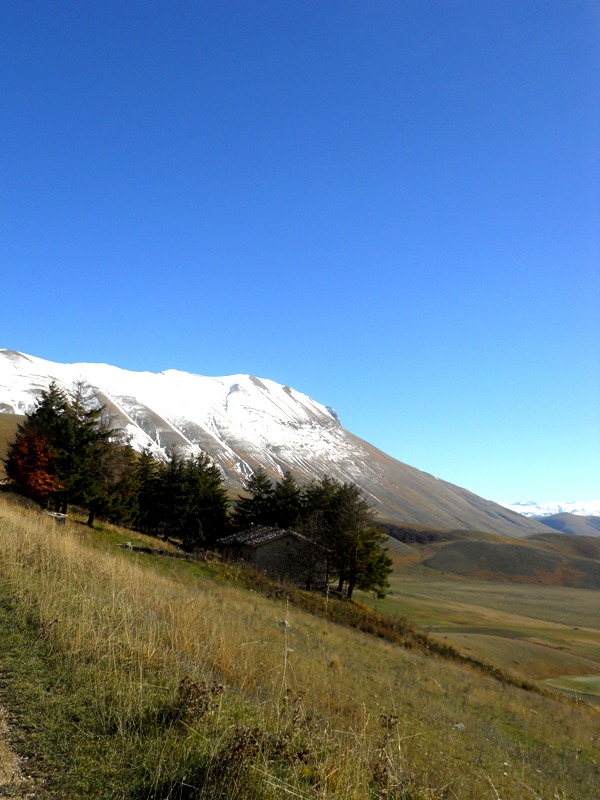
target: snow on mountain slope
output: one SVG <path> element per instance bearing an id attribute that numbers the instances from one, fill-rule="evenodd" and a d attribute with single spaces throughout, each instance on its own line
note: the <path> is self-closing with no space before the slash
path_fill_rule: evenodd
<path id="1" fill-rule="evenodd" d="M 23 414 L 33 409 L 37 396 L 54 381 L 69 392 L 77 382 L 83 384 L 93 404 L 105 406 L 115 422 L 127 431 L 135 448 L 150 447 L 160 458 L 175 450 L 183 454 L 205 451 L 222 470 L 228 487 L 240 489 L 251 472 L 260 465 L 276 479 L 288 468 L 301 484 L 328 474 L 340 480 L 356 482 L 381 515 L 391 520 L 447 528 L 479 530 L 520 537 L 546 530 L 538 523 L 396 460 L 345 430 L 334 411 L 289 387 L 248 375 L 205 377 L 175 370 L 160 373 L 134 372 L 103 364 L 59 364 L 9 350 L 0 350 L 0 412 Z"/>
<path id="2" fill-rule="evenodd" d="M 273 474 L 282 475 L 285 468 L 305 470 L 309 463 L 332 451 L 338 452 L 341 460 L 347 453 L 341 427 L 335 413 L 301 393 L 270 380 L 247 375 L 220 377 L 206 377 L 174 370 L 159 373 L 133 372 L 104 364 L 60 364 L 3 349 L 0 355 L 0 411 L 23 414 L 31 410 L 40 392 L 54 381 L 69 392 L 77 382 L 84 384 L 99 404 L 105 405 L 132 437 L 133 444 L 139 448 L 149 446 L 159 455 L 165 457 L 167 452 L 176 448 L 183 453 L 193 453 L 201 449 L 209 452 L 231 479 L 237 473 L 242 482 L 259 463 Z"/>
<path id="3" fill-rule="evenodd" d="M 580 516 L 600 516 L 600 500 L 591 500 L 589 501 L 577 501 L 544 503 L 540 504 L 533 501 L 523 501 L 513 504 L 507 505 L 506 507 L 527 517 L 541 517 L 550 516 L 563 513 L 568 513 Z"/>

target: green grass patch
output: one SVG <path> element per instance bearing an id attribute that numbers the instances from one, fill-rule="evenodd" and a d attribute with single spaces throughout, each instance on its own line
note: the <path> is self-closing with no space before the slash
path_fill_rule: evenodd
<path id="1" fill-rule="evenodd" d="M 428 632 L 430 637 L 449 644 L 461 652 L 528 680 L 538 681 L 564 674 L 587 674 L 600 672 L 600 591 L 558 586 L 540 586 L 477 580 L 436 573 L 419 565 L 398 570 L 392 577 L 390 594 L 382 601 L 363 595 L 358 595 L 365 603 L 387 614 L 400 616 Z"/>
<path id="2" fill-rule="evenodd" d="M 546 683 L 550 686 L 573 693 L 579 694 L 590 695 L 600 698 L 600 674 L 594 674 L 592 675 L 566 675 L 553 679 L 547 680 Z"/>

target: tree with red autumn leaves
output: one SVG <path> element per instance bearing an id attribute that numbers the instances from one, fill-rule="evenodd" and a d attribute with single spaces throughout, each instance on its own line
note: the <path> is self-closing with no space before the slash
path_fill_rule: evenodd
<path id="1" fill-rule="evenodd" d="M 11 447 L 6 462 L 6 470 L 8 478 L 16 484 L 25 494 L 41 503 L 46 504 L 51 496 L 64 488 L 56 473 L 56 469 L 52 452 L 46 439 L 31 430 L 23 430 L 17 437 Z"/>
<path id="2" fill-rule="evenodd" d="M 68 395 L 53 383 L 40 397 L 35 408 L 19 426 L 5 460 L 6 475 L 16 488 L 45 505 L 51 505 L 65 514 L 69 503 L 76 503 L 88 508 L 93 521 L 92 508 L 96 508 L 104 492 L 104 467 L 116 435 L 103 418 L 103 408 L 90 407 L 86 402 L 84 386 L 77 386 L 72 394 Z"/>

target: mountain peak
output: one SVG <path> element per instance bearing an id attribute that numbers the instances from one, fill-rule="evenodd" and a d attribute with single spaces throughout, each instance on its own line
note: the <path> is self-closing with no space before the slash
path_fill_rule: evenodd
<path id="1" fill-rule="evenodd" d="M 0 410 L 6 413 L 27 414 L 52 381 L 68 392 L 77 383 L 85 384 L 90 404 L 105 406 L 115 425 L 121 426 L 137 450 L 149 447 L 161 459 L 174 450 L 184 455 L 205 451 L 222 471 L 227 485 L 236 491 L 243 487 L 249 475 L 259 466 L 276 479 L 288 469 L 302 484 L 328 475 L 340 481 L 357 483 L 384 520 L 445 528 L 480 530 L 517 537 L 538 532 L 544 528 L 532 520 L 394 459 L 346 430 L 340 423 L 336 412 L 297 390 L 271 380 L 250 375 L 207 377 L 170 368 L 160 373 L 130 371 L 105 364 L 61 364 L 6 350 L 0 350 Z"/>

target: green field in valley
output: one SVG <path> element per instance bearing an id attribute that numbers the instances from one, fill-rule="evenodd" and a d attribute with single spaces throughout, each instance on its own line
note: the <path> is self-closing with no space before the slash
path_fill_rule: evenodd
<path id="1" fill-rule="evenodd" d="M 476 579 L 453 575 L 428 568 L 411 557 L 407 545 L 392 541 L 389 547 L 397 563 L 388 595 L 383 601 L 361 596 L 364 602 L 385 612 L 406 618 L 428 632 L 431 636 L 455 647 L 462 653 L 481 659 L 519 677 L 583 695 L 592 702 L 600 702 L 600 590 Z"/>

